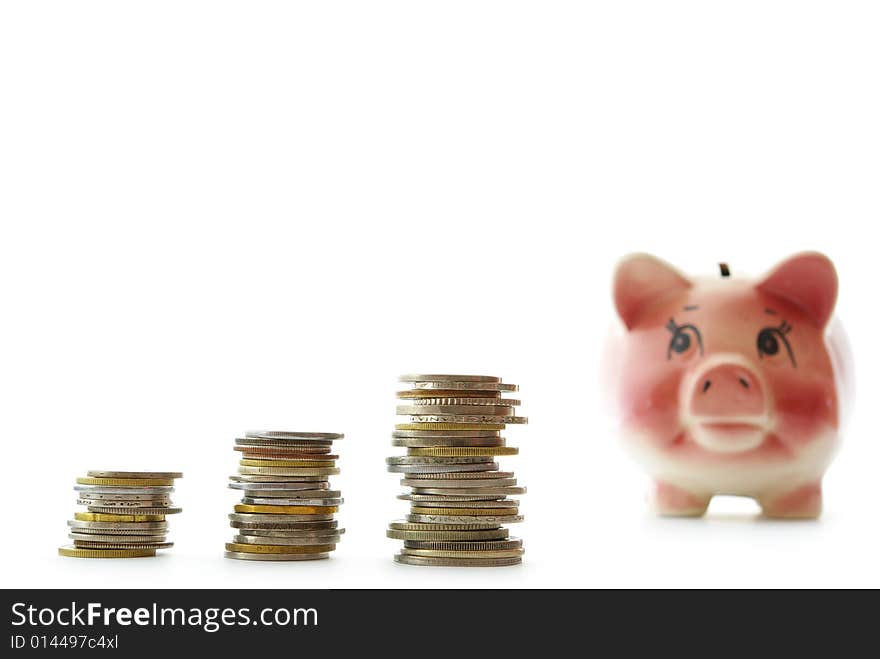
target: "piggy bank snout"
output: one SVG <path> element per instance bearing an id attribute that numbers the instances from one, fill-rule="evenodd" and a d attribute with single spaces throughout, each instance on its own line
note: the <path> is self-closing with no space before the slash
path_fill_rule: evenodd
<path id="1" fill-rule="evenodd" d="M 752 449 L 763 443 L 769 428 L 769 413 L 765 387 L 761 379 L 743 358 L 733 355 L 718 355 L 697 368 L 685 382 L 685 389 L 682 393 L 683 414 L 692 439 L 706 449 L 716 452 L 733 453 Z"/>
<path id="2" fill-rule="evenodd" d="M 722 363 L 701 371 L 694 377 L 690 394 L 690 414 L 701 417 L 746 416 L 759 416 L 765 414 L 765 401 L 763 388 L 759 379 L 750 369 L 735 363 Z"/>

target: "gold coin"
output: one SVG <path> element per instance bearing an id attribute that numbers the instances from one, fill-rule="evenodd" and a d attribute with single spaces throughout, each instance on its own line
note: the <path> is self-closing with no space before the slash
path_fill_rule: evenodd
<path id="1" fill-rule="evenodd" d="M 76 512 L 74 518 L 78 521 L 105 522 L 154 522 L 165 521 L 166 515 L 148 515 L 126 514 L 104 513 L 82 512 Z"/>
<path id="2" fill-rule="evenodd" d="M 242 466 L 253 467 L 327 467 L 333 464 L 333 460 L 326 460 L 322 461 L 314 460 L 272 460 L 250 459 L 243 459 L 238 463 Z"/>
<path id="3" fill-rule="evenodd" d="M 401 553 L 405 555 L 416 556 L 439 558 L 481 558 L 485 559 L 496 558 L 509 558 L 523 556 L 524 549 L 495 550 L 483 551 L 452 551 L 402 548 Z"/>
<path id="4" fill-rule="evenodd" d="M 305 545 L 301 546 L 287 545 L 263 545 L 251 544 L 225 543 L 226 550 L 232 552 L 264 554 L 308 554 L 323 553 L 334 551 L 336 546 L 335 544 L 323 545 Z"/>
<path id="5" fill-rule="evenodd" d="M 469 430 L 473 431 L 480 430 L 504 430 L 506 425 L 502 423 L 445 423 L 423 422 L 421 423 L 407 423 L 395 425 L 395 430 L 402 431 L 424 430 L 428 431 L 447 430 L 451 431 L 456 430 Z"/>
<path id="6" fill-rule="evenodd" d="M 234 506 L 235 512 L 240 513 L 274 514 L 287 515 L 320 515 L 336 513 L 338 510 L 338 506 L 296 506 L 262 505 L 238 504 Z"/>
<path id="7" fill-rule="evenodd" d="M 499 456 L 516 455 L 519 451 L 517 447 L 501 446 L 493 447 L 429 447 L 409 448 L 407 454 L 411 456 L 440 457 L 488 456 Z"/>
<path id="8" fill-rule="evenodd" d="M 127 478 L 105 478 L 81 477 L 76 479 L 76 483 L 82 485 L 115 486 L 131 486 L 135 487 L 152 486 L 174 486 L 174 479 L 154 478 L 133 479 Z"/>
<path id="9" fill-rule="evenodd" d="M 157 550 L 153 548 L 129 549 L 91 549 L 66 546 L 59 548 L 59 555 L 66 557 L 91 558 L 127 558 L 150 557 L 155 556 Z"/>
<path id="10" fill-rule="evenodd" d="M 518 508 L 433 508 L 429 507 L 411 506 L 411 514 L 451 516 L 506 516 L 518 514 Z"/>
<path id="11" fill-rule="evenodd" d="M 397 397 L 403 399 L 432 398 L 443 398 L 447 397 L 454 398 L 487 398 L 500 399 L 502 395 L 501 391 L 495 392 L 456 390 L 425 389 L 423 390 L 417 390 L 401 391 L 397 392 Z"/>

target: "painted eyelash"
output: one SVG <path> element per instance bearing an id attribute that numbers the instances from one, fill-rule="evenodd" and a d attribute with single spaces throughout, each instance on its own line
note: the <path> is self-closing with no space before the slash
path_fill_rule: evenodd
<path id="1" fill-rule="evenodd" d="M 691 324 L 678 325 L 671 316 L 665 327 L 672 335 L 672 339 L 667 350 L 667 359 L 672 359 L 673 343 L 675 339 L 679 334 L 683 334 L 686 338 L 691 339 L 687 335 L 687 330 L 690 330 L 697 342 L 700 354 L 702 355 L 704 351 L 702 337 L 700 331 L 695 325 Z"/>
<path id="2" fill-rule="evenodd" d="M 784 319 L 778 326 L 771 326 L 766 328 L 759 333 L 759 342 L 758 349 L 760 358 L 763 358 L 765 353 L 760 343 L 760 337 L 765 332 L 769 332 L 777 334 L 786 352 L 793 367 L 797 369 L 797 361 L 789 341 L 786 337 L 792 331 L 793 326 Z M 766 353 L 769 355 L 776 353 Z"/>

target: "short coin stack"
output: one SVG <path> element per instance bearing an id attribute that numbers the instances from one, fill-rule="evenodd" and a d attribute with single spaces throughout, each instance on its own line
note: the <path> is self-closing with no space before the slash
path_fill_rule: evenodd
<path id="1" fill-rule="evenodd" d="M 174 544 L 166 541 L 167 528 L 166 515 L 182 512 L 180 508 L 173 507 L 170 496 L 174 489 L 174 479 L 183 477 L 180 472 L 89 471 L 86 477 L 76 479 L 77 504 L 86 506 L 87 512 L 75 513 L 75 517 L 68 524 L 73 545 L 59 548 L 60 556 L 86 558 L 130 558 L 155 556 L 156 550 L 170 547 Z"/>
<path id="2" fill-rule="evenodd" d="M 235 448 L 242 456 L 237 476 L 231 477 L 229 487 L 243 492 L 241 503 L 235 506 L 235 512 L 229 515 L 230 524 L 237 532 L 232 543 L 227 543 L 225 556 L 232 559 L 262 561 L 295 561 L 325 559 L 334 550 L 344 530 L 339 528 L 334 516 L 343 500 L 339 491 L 329 489 L 329 476 L 340 473 L 335 463 L 339 456 L 330 454 L 332 442 L 343 438 L 343 434 L 276 431 L 247 432 L 244 437 L 235 440 Z"/>
<path id="3" fill-rule="evenodd" d="M 427 566 L 506 566 L 522 563 L 522 540 L 510 537 L 502 524 L 522 521 L 517 500 L 506 497 L 525 493 L 525 487 L 517 487 L 513 472 L 500 472 L 495 457 L 518 454 L 518 449 L 507 446 L 500 432 L 509 424 L 527 423 L 527 418 L 513 415 L 520 401 L 502 397 L 503 393 L 517 391 L 518 387 L 491 376 L 445 375 L 404 375 L 399 380 L 412 388 L 396 394 L 402 402 L 396 414 L 406 416 L 405 423 L 396 425 L 392 444 L 407 449 L 407 456 L 387 458 L 388 471 L 405 474 L 400 484 L 411 487 L 411 492 L 398 497 L 411 503 L 410 513 L 404 521 L 391 522 L 387 536 L 404 541 L 404 547 L 394 560 L 400 563 Z"/>

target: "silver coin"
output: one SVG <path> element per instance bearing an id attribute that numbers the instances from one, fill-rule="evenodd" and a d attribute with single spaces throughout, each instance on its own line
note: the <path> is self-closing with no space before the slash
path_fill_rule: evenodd
<path id="1" fill-rule="evenodd" d="M 328 522 L 290 522 L 286 524 L 281 524 L 270 522 L 229 522 L 229 526 L 238 530 L 238 532 L 244 535 L 248 533 L 256 534 L 258 532 L 277 533 L 283 535 L 289 532 L 312 531 L 319 533 L 336 530 L 338 523 L 336 520 Z"/>
<path id="2" fill-rule="evenodd" d="M 515 509 L 519 507 L 519 502 L 515 500 L 468 501 L 451 501 L 445 499 L 441 501 L 413 501 L 412 505 L 420 507 L 431 508 L 509 508 Z"/>
<path id="3" fill-rule="evenodd" d="M 502 406 L 498 405 L 488 406 L 487 405 L 481 406 L 470 405 L 466 406 L 450 405 L 401 405 L 396 408 L 396 415 L 414 415 L 418 416 L 431 415 L 446 415 L 450 416 L 463 415 L 467 416 L 472 415 L 484 416 L 505 417 L 514 414 L 514 408 L 510 406 Z"/>
<path id="4" fill-rule="evenodd" d="M 167 500 L 129 501 L 120 501 L 93 499 L 87 499 L 79 498 L 76 504 L 89 507 L 97 506 L 119 510 L 130 510 L 167 508 L 171 506 L 171 502 Z"/>
<path id="5" fill-rule="evenodd" d="M 473 424 L 524 424 L 528 423 L 528 417 L 510 416 L 502 416 L 471 414 L 467 415 L 460 415 L 423 414 L 419 415 L 409 415 L 403 417 L 403 423 L 450 423 Z"/>
<path id="6" fill-rule="evenodd" d="M 387 465 L 387 471 L 393 473 L 416 474 L 441 473 L 466 472 L 478 472 L 499 470 L 500 465 L 495 462 L 487 462 L 489 463 L 466 464 L 452 464 L 436 465 L 426 464 L 404 465 Z"/>
<path id="7" fill-rule="evenodd" d="M 250 431 L 246 433 L 245 437 L 249 439 L 261 439 L 280 440 L 299 441 L 303 442 L 314 441 L 332 441 L 344 439 L 344 434 L 340 433 L 299 432 L 291 431 Z"/>
<path id="8" fill-rule="evenodd" d="M 447 490 L 453 489 L 478 488 L 488 485 L 487 481 L 473 480 L 431 480 L 415 478 L 405 478 L 400 481 L 401 485 L 420 489 L 419 493 L 436 493 L 420 491 L 423 488 L 427 488 Z M 499 487 L 504 487 L 516 485 L 516 479 L 512 478 L 506 479 L 498 479 L 491 481 L 494 486 Z"/>
<path id="9" fill-rule="evenodd" d="M 80 492 L 77 496 L 81 499 L 87 499 L 107 501 L 170 501 L 170 497 L 165 494 L 112 494 L 85 492 Z"/>
<path id="10" fill-rule="evenodd" d="M 288 455 L 268 455 L 243 453 L 240 459 L 247 460 L 257 460 L 265 462 L 276 463 L 290 461 L 304 461 L 320 463 L 320 466 L 334 466 L 338 459 L 338 455 L 324 454 L 306 454 L 290 452 Z"/>
<path id="11" fill-rule="evenodd" d="M 283 523 L 261 522 L 244 522 L 230 521 L 229 526 L 237 531 L 235 532 L 242 535 L 265 533 L 277 534 L 283 537 L 287 535 L 295 535 L 296 533 L 308 531 L 320 534 L 325 534 L 337 531 L 338 522 L 334 520 L 333 521 L 317 522 Z M 323 523 L 330 526 L 321 526 Z"/>
<path id="12" fill-rule="evenodd" d="M 86 473 L 89 478 L 137 479 L 175 479 L 184 477 L 182 472 L 141 471 L 119 471 L 97 470 L 91 470 Z"/>
<path id="13" fill-rule="evenodd" d="M 477 473 L 450 473 L 426 474 L 416 477 L 425 480 L 496 480 L 506 478 L 514 478 L 514 472 L 490 471 Z"/>
<path id="14" fill-rule="evenodd" d="M 332 442 L 321 442 L 317 441 L 305 442 L 296 442 L 281 440 L 250 438 L 236 438 L 235 443 L 235 450 L 242 452 L 250 450 L 260 451 L 261 450 L 272 452 L 277 451 L 282 452 L 286 451 L 295 452 L 303 451 L 308 452 L 317 451 L 327 455 L 332 449 Z"/>
<path id="15" fill-rule="evenodd" d="M 242 475 L 254 475 L 275 477 L 282 476 L 296 477 L 298 480 L 304 476 L 320 476 L 324 478 L 333 475 L 337 475 L 341 472 L 339 468 L 319 467 L 256 467 L 241 466 L 236 470 Z M 314 473 L 319 470 L 321 473 Z"/>
<path id="16" fill-rule="evenodd" d="M 341 498 L 313 499 L 294 499 L 258 498 L 244 496 L 241 501 L 243 504 L 254 505 L 316 506 L 338 506 L 345 501 Z"/>
<path id="17" fill-rule="evenodd" d="M 410 540 L 404 541 L 404 547 L 408 549 L 424 549 L 438 551 L 462 551 L 466 552 L 489 551 L 499 551 L 522 548 L 522 540 L 516 537 L 512 537 L 508 539 L 496 540 L 462 541 L 432 541 Z"/>
<path id="18" fill-rule="evenodd" d="M 256 490 L 249 488 L 241 490 L 242 496 L 259 498 L 264 497 L 275 499 L 339 499 L 342 493 L 338 490 Z"/>
<path id="19" fill-rule="evenodd" d="M 239 474 L 228 477 L 232 483 L 245 483 L 247 484 L 260 483 L 284 484 L 289 483 L 311 484 L 316 483 L 328 483 L 328 475 L 312 476 L 290 476 L 268 475 L 245 475 Z"/>
<path id="20" fill-rule="evenodd" d="M 479 391 L 502 392 L 513 392 L 519 390 L 518 385 L 512 384 L 481 382 L 483 383 L 458 381 L 452 382 L 422 381 L 410 382 L 411 388 L 417 390 L 458 390 Z"/>
<path id="21" fill-rule="evenodd" d="M 115 543 L 120 542 L 119 538 L 123 536 L 114 535 L 86 534 L 82 533 L 72 532 L 68 534 L 69 539 L 94 542 Z M 124 536 L 128 538 L 137 537 L 139 543 L 148 543 L 153 542 L 160 543 L 165 542 L 166 537 L 165 533 L 160 535 L 150 535 Z"/>
<path id="22" fill-rule="evenodd" d="M 122 495 L 100 495 L 96 496 L 79 493 L 78 498 L 79 501 L 84 501 L 95 502 L 92 504 L 83 504 L 86 505 L 102 505 L 111 506 L 116 505 L 139 504 L 145 507 L 160 507 L 170 505 L 171 499 L 166 496 L 158 496 L 136 495 L 132 497 L 126 497 Z M 151 503 L 156 505 L 150 506 Z"/>
<path id="23" fill-rule="evenodd" d="M 392 439 L 392 445 L 397 447 L 416 448 L 453 447 L 497 447 L 506 445 L 505 439 L 501 437 L 469 438 L 459 438 L 441 437 L 439 438 L 396 438 Z"/>
<path id="24" fill-rule="evenodd" d="M 235 445 L 243 447 L 264 448 L 275 448 L 286 449 L 315 447 L 316 448 L 327 448 L 329 450 L 332 446 L 332 442 L 328 441 L 313 441 L 304 446 L 305 442 L 294 442 L 278 439 L 267 439 L 252 437 L 247 438 L 235 438 Z"/>
<path id="25" fill-rule="evenodd" d="M 225 551 L 223 557 L 231 559 L 253 561 L 296 561 L 319 560 L 329 558 L 329 553 L 297 554 L 262 554 Z"/>
<path id="26" fill-rule="evenodd" d="M 333 528 L 321 529 L 298 530 L 294 529 L 254 529 L 238 528 L 240 536 L 248 536 L 278 538 L 325 538 L 333 536 L 338 536 L 345 533 L 345 529 L 336 528 L 334 523 Z"/>
<path id="27" fill-rule="evenodd" d="M 431 465 L 477 464 L 486 463 L 490 463 L 494 461 L 494 456 L 453 456 L 447 457 L 439 456 L 395 456 L 386 459 L 386 464 L 393 465 L 416 465 L 420 464 Z"/>
<path id="28" fill-rule="evenodd" d="M 413 495 L 463 496 L 471 495 L 482 496 L 498 496 L 521 495 L 526 493 L 526 488 L 514 486 L 504 487 L 491 487 L 467 487 L 463 488 L 433 487 L 419 487 L 412 490 Z"/>
<path id="29" fill-rule="evenodd" d="M 471 522 L 478 524 L 484 523 L 501 524 L 517 523 L 524 521 L 524 516 L 520 515 L 494 516 L 444 515 L 409 514 L 405 518 L 411 522 L 446 524 L 454 523 L 461 524 L 467 524 Z"/>
<path id="30" fill-rule="evenodd" d="M 163 520 L 155 521 L 143 521 L 145 522 L 133 521 L 118 522 L 112 521 L 108 522 L 102 521 L 72 519 L 67 521 L 68 525 L 79 528 L 98 529 L 105 529 L 134 530 L 167 527 L 169 522 Z"/>
<path id="31" fill-rule="evenodd" d="M 308 499 L 341 499 L 341 492 L 338 490 L 260 490 L 244 489 L 243 496 L 250 498 L 271 498 L 275 499 L 280 498 L 299 500 Z"/>
<path id="32" fill-rule="evenodd" d="M 517 407 L 521 405 L 521 401 L 516 399 L 502 398 L 497 396 L 487 397 L 465 397 L 442 396 L 438 397 L 421 397 L 407 398 L 401 397 L 401 400 L 405 400 L 408 405 L 423 407 L 442 406 L 474 406 L 478 407 L 489 406 Z"/>
<path id="33" fill-rule="evenodd" d="M 67 525 L 79 532 L 93 532 L 106 533 L 125 532 L 127 533 L 138 532 L 146 534 L 154 534 L 158 532 L 165 532 L 168 527 L 167 522 L 99 522 L 72 520 L 68 520 Z"/>
<path id="34" fill-rule="evenodd" d="M 238 514 L 245 514 L 258 515 L 262 517 L 271 517 L 280 518 L 280 523 L 306 522 L 312 521 L 316 522 L 323 521 L 333 521 L 333 514 L 303 514 L 263 513 L 235 513 Z M 267 520 L 258 520 L 264 523 L 272 523 Z"/>
<path id="35" fill-rule="evenodd" d="M 449 567 L 498 567 L 518 565 L 523 561 L 521 557 L 486 559 L 433 558 L 431 557 L 411 556 L 399 554 L 394 556 L 395 561 L 402 564 L 418 566 Z"/>
<path id="36" fill-rule="evenodd" d="M 433 558 L 478 559 L 507 558 L 521 557 L 526 551 L 521 548 L 502 550 L 483 550 L 472 552 L 468 552 L 460 550 L 444 551 L 446 550 L 418 549 L 408 548 L 404 546 L 400 551 L 400 555 L 426 557 Z"/>
<path id="37" fill-rule="evenodd" d="M 474 375 L 446 374 L 403 374 L 398 379 L 399 382 L 413 383 L 424 382 L 461 382 L 484 383 L 501 383 L 502 379 L 496 376 Z"/>
<path id="38" fill-rule="evenodd" d="M 473 501 L 496 501 L 504 499 L 503 495 L 445 495 L 428 495 L 408 493 L 397 495 L 398 499 L 417 502 L 426 501 L 456 501 L 460 502 Z"/>
<path id="39" fill-rule="evenodd" d="M 327 491 L 329 487 L 329 481 L 300 481 L 280 482 L 274 481 L 258 482 L 244 481 L 232 481 L 227 485 L 230 489 L 254 491 L 285 491 L 289 492 L 300 491 L 311 491 L 322 490 Z"/>
<path id="40" fill-rule="evenodd" d="M 101 486 L 75 485 L 73 489 L 78 492 L 93 494 L 116 495 L 166 495 L 175 491 L 175 488 L 171 486 L 156 486 L 136 487 L 114 486 Z"/>
<path id="41" fill-rule="evenodd" d="M 99 550 L 104 549 L 108 550 L 115 549 L 165 549 L 173 547 L 174 542 L 140 542 L 136 537 L 126 536 L 125 539 L 111 543 L 74 540 L 73 545 L 78 548 Z"/>
<path id="42" fill-rule="evenodd" d="M 494 430 L 452 430 L 448 431 L 426 430 L 396 430 L 392 433 L 392 437 L 396 439 L 424 439 L 469 438 L 473 439 L 480 438 L 500 438 L 500 431 Z"/>
<path id="43" fill-rule="evenodd" d="M 321 446 L 297 444 L 286 444 L 282 446 L 259 446 L 237 445 L 232 449 L 246 456 L 250 456 L 257 458 L 264 456 L 267 460 L 277 455 L 285 455 L 304 454 L 316 456 L 316 459 L 325 459 L 321 456 L 329 456 L 332 449 L 330 446 Z"/>
<path id="44" fill-rule="evenodd" d="M 160 534 L 167 535 L 167 529 L 158 529 L 147 531 L 96 529 L 72 528 L 75 532 L 91 536 L 96 535 L 102 535 L 119 537 L 121 542 L 136 542 L 138 538 L 151 535 L 158 535 Z"/>
<path id="45" fill-rule="evenodd" d="M 415 522 L 404 520 L 398 520 L 390 523 L 389 528 L 393 530 L 410 531 L 450 532 L 461 531 L 490 530 L 498 530 L 500 526 L 498 523 L 479 523 L 477 522 L 465 524 L 458 523 L 446 524 L 440 524 L 419 522 Z"/>
<path id="46" fill-rule="evenodd" d="M 509 530 L 505 528 L 497 528 L 493 529 L 485 529 L 461 531 L 410 531 L 391 529 L 386 530 L 386 537 L 399 540 L 442 542 L 471 542 L 485 540 L 501 540 L 508 537 Z"/>
<path id="47" fill-rule="evenodd" d="M 331 522 L 336 523 L 333 519 L 333 515 L 292 515 L 249 513 L 231 513 L 228 517 L 233 522 L 251 524 L 257 524 L 264 528 L 272 527 L 277 528 L 329 528 L 322 526 L 317 527 L 306 525 L 310 523 L 319 523 Z"/>
<path id="48" fill-rule="evenodd" d="M 126 513 L 121 513 L 122 509 L 118 508 L 103 506 L 95 506 L 91 505 L 86 508 L 90 512 L 99 513 L 120 514 L 157 515 L 161 515 L 176 514 L 182 512 L 182 508 L 138 508 L 136 512 Z"/>
<path id="49" fill-rule="evenodd" d="M 244 544 L 299 546 L 337 544 L 341 537 L 338 535 L 319 536 L 313 537 L 291 537 L 271 536 L 273 537 L 240 535 L 234 536 L 233 543 Z"/>

